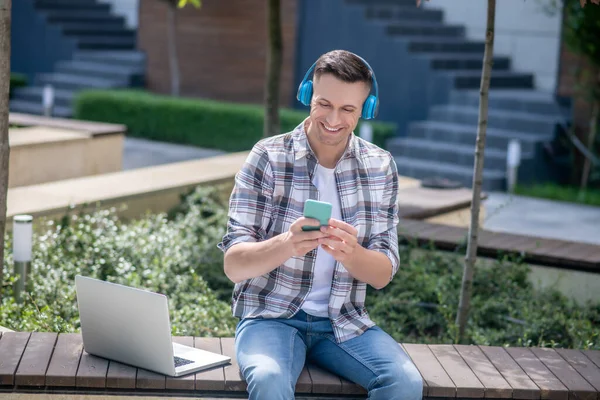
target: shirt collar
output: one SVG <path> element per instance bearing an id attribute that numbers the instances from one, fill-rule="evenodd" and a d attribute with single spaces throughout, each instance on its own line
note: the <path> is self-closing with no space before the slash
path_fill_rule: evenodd
<path id="1" fill-rule="evenodd" d="M 305 129 L 305 125 L 308 119 L 308 116 L 293 130 L 292 135 L 295 156 L 295 160 L 299 160 L 303 157 L 316 157 L 308 141 Z M 340 160 L 353 157 L 359 159 L 359 151 L 358 140 L 354 133 L 352 132 L 349 138 L 349 142 Z"/>

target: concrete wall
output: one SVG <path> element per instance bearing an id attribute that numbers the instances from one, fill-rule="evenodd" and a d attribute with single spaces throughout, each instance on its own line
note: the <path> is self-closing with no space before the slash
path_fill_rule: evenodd
<path id="1" fill-rule="evenodd" d="M 554 91 L 557 84 L 558 64 L 560 48 L 560 35 L 562 11 L 551 6 L 554 0 L 497 0 L 496 21 L 495 53 L 511 56 L 515 71 L 530 72 L 535 74 L 535 84 L 538 89 L 549 91 Z M 485 41 L 487 1 L 481 0 L 431 0 L 425 3 L 425 7 L 444 10 L 446 23 L 459 24 L 466 26 L 467 38 L 475 40 Z"/>
<path id="2" fill-rule="evenodd" d="M 138 25 L 138 12 L 139 0 L 97 0 L 102 3 L 106 3 L 111 5 L 111 12 L 117 16 L 121 16 L 125 18 L 127 27 L 131 29 L 137 29 Z"/>

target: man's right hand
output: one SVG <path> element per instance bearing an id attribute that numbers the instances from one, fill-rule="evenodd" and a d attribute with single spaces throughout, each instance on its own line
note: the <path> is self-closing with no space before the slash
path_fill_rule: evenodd
<path id="1" fill-rule="evenodd" d="M 315 231 L 303 231 L 302 226 L 313 226 L 317 227 L 320 226 L 320 222 L 315 219 L 303 217 L 299 217 L 290 227 L 286 234 L 285 241 L 291 251 L 293 256 L 299 257 L 304 255 L 319 246 L 318 239 L 329 236 L 319 230 Z"/>

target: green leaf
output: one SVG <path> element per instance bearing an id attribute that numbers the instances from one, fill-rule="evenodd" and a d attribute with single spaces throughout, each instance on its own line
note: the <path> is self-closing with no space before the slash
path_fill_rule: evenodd
<path id="1" fill-rule="evenodd" d="M 201 0 L 179 0 L 178 7 L 178 8 L 182 8 L 186 6 L 189 2 L 190 3 L 197 8 L 200 8 L 201 6 Z"/>

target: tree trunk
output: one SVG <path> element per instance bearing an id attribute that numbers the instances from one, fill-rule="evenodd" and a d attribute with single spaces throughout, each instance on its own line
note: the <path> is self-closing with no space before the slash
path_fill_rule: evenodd
<path id="1" fill-rule="evenodd" d="M 487 21 L 484 61 L 480 89 L 480 99 L 477 136 L 476 143 L 471 211 L 471 217 L 467 250 L 464 266 L 460 297 L 456 322 L 458 329 L 457 343 L 463 342 L 469 313 L 473 279 L 477 250 L 479 222 L 480 200 L 484 162 L 484 155 L 488 114 L 488 97 L 493 61 L 493 56 L 496 0 L 488 0 Z"/>
<path id="2" fill-rule="evenodd" d="M 176 42 L 176 16 L 177 4 L 169 2 L 167 16 L 167 32 L 168 54 L 171 83 L 171 96 L 179 96 L 180 88 L 180 75 Z"/>
<path id="3" fill-rule="evenodd" d="M 592 113 L 589 130 L 587 147 L 593 155 L 594 145 L 598 128 L 600 113 L 600 106 L 598 99 L 593 100 Z M 585 156 L 584 161 L 583 170 L 581 180 L 581 190 L 586 190 L 589 178 L 591 166 L 591 160 Z"/>
<path id="4" fill-rule="evenodd" d="M 8 141 L 9 92 L 10 80 L 11 30 L 11 0 L 0 0 L 0 304 L 2 300 L 3 269 L 4 257 L 4 239 L 6 223 L 7 203 L 9 160 L 10 149 Z"/>
<path id="5" fill-rule="evenodd" d="M 279 93 L 283 46 L 282 40 L 280 8 L 280 0 L 269 0 L 268 15 L 269 49 L 267 59 L 267 75 L 265 91 L 265 108 L 263 137 L 275 135 L 280 133 L 279 108 Z"/>

